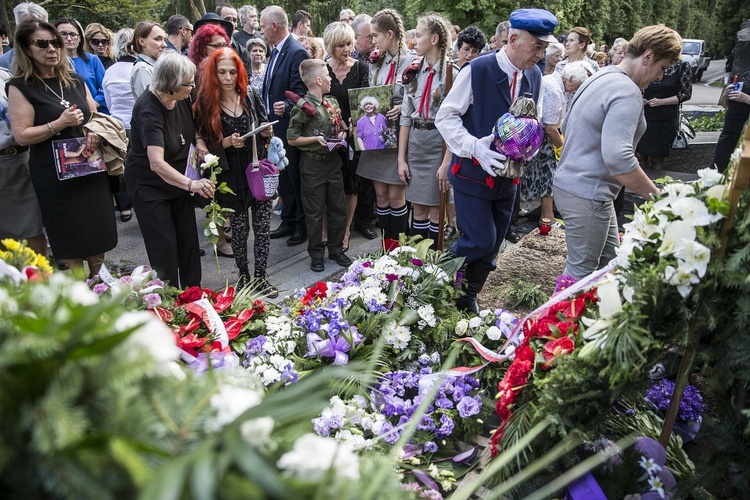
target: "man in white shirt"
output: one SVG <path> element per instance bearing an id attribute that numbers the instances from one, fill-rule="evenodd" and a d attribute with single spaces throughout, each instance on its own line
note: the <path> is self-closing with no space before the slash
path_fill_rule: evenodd
<path id="1" fill-rule="evenodd" d="M 517 186 L 513 179 L 498 176 L 495 170 L 503 166 L 506 157 L 491 148 L 494 123 L 508 111 L 514 99 L 530 93 L 541 110 L 541 73 L 536 63 L 543 58 L 547 44 L 555 39 L 552 33 L 559 23 L 554 15 L 543 9 L 520 9 L 512 12 L 508 44 L 496 52 L 474 59 L 459 72 L 452 88 L 440 107 L 435 123 L 448 147 L 455 154 L 447 176 L 453 186 L 458 229 L 462 234 L 450 250 L 454 254 L 465 258 L 466 267 L 462 284 L 465 294 L 457 301 L 459 309 L 478 312 L 477 295 L 481 290 L 489 274 L 495 267 L 495 258 L 508 229 Z"/>
<path id="2" fill-rule="evenodd" d="M 292 30 L 291 34 L 296 40 L 303 36 L 307 36 L 310 31 L 311 23 L 311 15 L 306 11 L 302 10 L 298 10 L 292 17 Z"/>

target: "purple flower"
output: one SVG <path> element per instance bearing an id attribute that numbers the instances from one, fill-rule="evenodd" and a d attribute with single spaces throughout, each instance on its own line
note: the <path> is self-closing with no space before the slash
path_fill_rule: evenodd
<path id="1" fill-rule="evenodd" d="M 149 286 L 159 286 L 163 287 L 164 286 L 164 282 L 158 278 L 154 278 L 149 284 Z"/>
<path id="2" fill-rule="evenodd" d="M 322 417 L 318 417 L 312 420 L 314 432 L 322 436 L 327 437 L 330 433 L 330 429 L 328 423 L 326 419 Z"/>
<path id="3" fill-rule="evenodd" d="M 574 276 L 568 275 L 560 275 L 556 280 L 556 287 L 554 293 L 556 293 L 570 287 L 578 281 Z"/>
<path id="4" fill-rule="evenodd" d="M 159 294 L 155 293 L 149 293 L 144 296 L 143 299 L 144 302 L 149 309 L 153 308 L 161 304 L 162 300 Z"/>
<path id="5" fill-rule="evenodd" d="M 419 267 L 420 267 L 424 264 L 423 263 L 420 259 L 414 258 L 415 259 L 411 259 L 411 263 L 416 266 Z"/>
<path id="6" fill-rule="evenodd" d="M 394 427 L 390 422 L 385 422 L 381 428 L 380 435 L 386 443 L 391 444 L 395 444 L 400 437 L 400 433 Z"/>
<path id="7" fill-rule="evenodd" d="M 443 397 L 438 399 L 437 399 L 435 403 L 436 404 L 438 408 L 445 409 L 452 409 L 454 406 L 453 402 L 448 398 L 447 397 Z"/>
<path id="8" fill-rule="evenodd" d="M 388 308 L 384 305 L 378 304 L 377 300 L 373 298 L 368 302 L 366 306 L 369 312 L 375 313 L 380 312 L 387 312 Z"/>
<path id="9" fill-rule="evenodd" d="M 264 345 L 268 339 L 262 335 L 251 339 L 247 343 L 245 353 L 245 357 L 249 359 L 250 357 L 257 356 L 264 353 Z"/>
<path id="10" fill-rule="evenodd" d="M 395 274 L 391 273 L 387 273 L 389 274 L 386 274 L 386 278 L 389 283 L 394 281 L 398 281 L 399 280 L 399 276 Z"/>
<path id="11" fill-rule="evenodd" d="M 281 374 L 281 381 L 285 382 L 289 384 L 296 383 L 298 378 L 298 374 L 294 371 L 292 362 L 288 362 L 284 367 Z"/>
<path id="12" fill-rule="evenodd" d="M 132 282 L 132 277 L 130 276 L 123 276 L 118 280 L 123 284 L 130 285 Z"/>
<path id="13" fill-rule="evenodd" d="M 481 400 L 478 396 L 474 397 L 464 396 L 458 403 L 456 407 L 458 410 L 460 418 L 467 418 L 476 415 L 480 412 L 481 408 Z"/>
<path id="14" fill-rule="evenodd" d="M 93 291 L 97 296 L 101 296 L 102 295 L 107 291 L 109 287 L 105 284 L 103 283 L 99 283 L 93 287 Z"/>
<path id="15" fill-rule="evenodd" d="M 678 419 L 686 422 L 695 421 L 699 419 L 705 410 L 702 397 L 699 391 L 695 386 L 687 385 L 684 392 L 683 397 L 678 410 Z M 675 387 L 675 383 L 667 379 L 660 379 L 648 390 L 645 399 L 651 402 L 659 411 L 664 412 L 668 410 Z"/>
<path id="16" fill-rule="evenodd" d="M 372 263 L 371 261 L 367 261 L 362 264 L 363 267 L 368 268 L 372 267 Z"/>
<path id="17" fill-rule="evenodd" d="M 427 431 L 433 431 L 435 428 L 435 424 L 431 416 L 427 415 L 423 415 L 421 420 L 417 427 L 418 430 Z"/>
<path id="18" fill-rule="evenodd" d="M 438 448 L 438 447 L 435 442 L 430 441 L 428 441 L 424 443 L 424 452 L 427 453 L 433 453 L 437 452 Z"/>
<path id="19" fill-rule="evenodd" d="M 426 366 L 431 364 L 431 360 L 430 357 L 426 354 L 422 354 L 418 359 L 418 363 L 421 365 Z"/>
<path id="20" fill-rule="evenodd" d="M 332 429 L 339 429 L 343 426 L 344 422 L 343 418 L 341 415 L 333 414 L 328 420 L 328 426 Z"/>
<path id="21" fill-rule="evenodd" d="M 454 423 L 452 419 L 446 414 L 442 414 L 440 420 L 440 427 L 435 430 L 435 436 L 439 438 L 445 438 L 449 436 L 453 431 L 454 427 Z"/>

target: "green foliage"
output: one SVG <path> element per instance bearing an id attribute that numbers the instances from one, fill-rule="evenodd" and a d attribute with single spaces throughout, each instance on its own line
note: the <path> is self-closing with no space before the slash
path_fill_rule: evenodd
<path id="1" fill-rule="evenodd" d="M 723 110 L 711 116 L 705 115 L 689 120 L 696 132 L 720 131 L 723 127 L 726 114 L 726 110 Z"/>
<path id="2" fill-rule="evenodd" d="M 522 308 L 531 310 L 535 309 L 547 301 L 549 297 L 541 288 L 541 286 L 525 282 L 519 279 L 515 279 L 511 282 L 501 286 L 500 295 L 507 308 L 511 309 Z"/>

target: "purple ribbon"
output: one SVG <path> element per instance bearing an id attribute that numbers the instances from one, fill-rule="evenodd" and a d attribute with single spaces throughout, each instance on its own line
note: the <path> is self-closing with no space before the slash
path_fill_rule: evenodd
<path id="1" fill-rule="evenodd" d="M 344 365 L 348 363 L 348 353 L 351 347 L 357 345 L 362 342 L 363 338 L 356 330 L 352 330 L 351 342 L 343 335 L 334 335 L 328 338 L 324 338 L 315 333 L 308 333 L 307 337 L 308 347 L 307 357 L 318 356 L 334 358 L 332 365 Z"/>
<path id="2" fill-rule="evenodd" d="M 565 498 L 567 500 L 607 500 L 607 496 L 606 496 L 594 477 L 591 473 L 588 473 L 577 479 L 568 486 Z"/>
<path id="3" fill-rule="evenodd" d="M 429 488 L 436 491 L 440 491 L 438 484 L 429 476 L 424 472 L 418 469 L 415 469 L 411 471 L 416 478 L 424 485 Z"/>

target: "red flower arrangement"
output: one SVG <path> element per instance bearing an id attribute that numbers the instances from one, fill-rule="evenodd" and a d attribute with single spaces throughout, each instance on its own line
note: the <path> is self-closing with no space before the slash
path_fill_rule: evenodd
<path id="1" fill-rule="evenodd" d="M 598 301 L 595 288 L 585 292 L 581 292 L 571 299 L 559 301 L 548 307 L 541 309 L 523 325 L 524 338 L 521 344 L 515 351 L 515 357 L 498 386 L 496 411 L 501 420 L 501 425 L 493 434 L 491 440 L 491 451 L 493 458 L 498 452 L 497 447 L 513 414 L 512 409 L 538 362 L 543 370 L 551 369 L 556 357 L 574 352 L 575 340 L 579 332 L 579 321 L 583 315 L 587 306 Z M 537 360 L 537 352 L 542 356 Z"/>
<path id="2" fill-rule="evenodd" d="M 225 351 L 228 347 L 228 342 L 238 337 L 248 321 L 256 315 L 265 312 L 267 306 L 260 300 L 255 300 L 251 309 L 243 309 L 230 315 L 229 310 L 234 303 L 235 293 L 234 287 L 228 287 L 220 292 L 194 286 L 185 290 L 175 299 L 173 308 L 157 307 L 152 310 L 160 319 L 172 329 L 178 347 L 192 356 L 196 356 L 198 352 Z M 227 334 L 225 340 L 221 331 L 222 325 Z"/>

